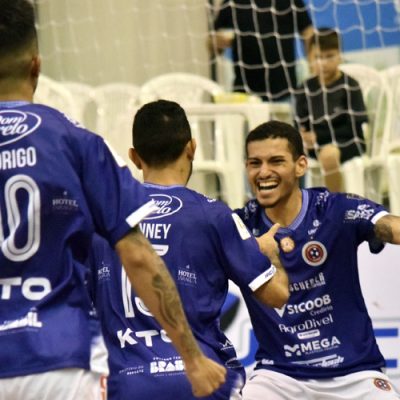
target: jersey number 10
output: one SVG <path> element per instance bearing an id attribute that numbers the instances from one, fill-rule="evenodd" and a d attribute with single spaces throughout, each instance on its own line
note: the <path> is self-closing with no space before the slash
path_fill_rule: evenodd
<path id="1" fill-rule="evenodd" d="M 7 180 L 4 187 L 4 200 L 6 217 L 7 221 L 2 221 L 2 216 L 3 210 L 0 209 L 0 240 L 1 250 L 6 258 L 14 262 L 20 262 L 25 261 L 34 255 L 37 251 L 40 245 L 40 211 L 41 205 L 39 188 L 35 181 L 30 177 L 26 175 L 19 174 L 12 177 Z M 23 229 L 26 231 L 24 243 L 17 243 L 16 238 L 18 231 Z M 25 210 L 22 216 L 21 210 Z M 8 232 L 8 236 L 5 236 L 5 232 Z M 20 192 L 20 196 L 16 195 Z"/>

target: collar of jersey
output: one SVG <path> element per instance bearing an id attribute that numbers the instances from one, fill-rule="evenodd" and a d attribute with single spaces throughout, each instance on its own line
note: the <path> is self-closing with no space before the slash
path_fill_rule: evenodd
<path id="1" fill-rule="evenodd" d="M 302 195 L 302 205 L 301 209 L 299 213 L 291 224 L 287 227 L 285 227 L 279 228 L 279 232 L 285 233 L 290 232 L 295 230 L 299 227 L 303 220 L 306 215 L 308 207 L 309 201 L 309 194 L 307 190 L 301 189 Z M 272 221 L 268 218 L 264 211 L 263 213 L 262 211 L 262 218 L 265 224 L 269 227 L 273 225 Z"/>
<path id="2" fill-rule="evenodd" d="M 0 107 L 7 108 L 13 108 L 30 104 L 28 101 L 0 101 Z"/>
<path id="3" fill-rule="evenodd" d="M 186 186 L 182 185 L 162 185 L 145 182 L 142 184 L 147 187 L 151 187 L 166 190 L 176 188 L 182 188 Z"/>

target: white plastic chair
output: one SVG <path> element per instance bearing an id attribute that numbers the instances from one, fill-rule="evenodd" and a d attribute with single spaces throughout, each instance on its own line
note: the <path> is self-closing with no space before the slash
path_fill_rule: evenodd
<path id="1" fill-rule="evenodd" d="M 140 91 L 140 100 L 142 104 L 159 99 L 165 99 L 179 103 L 187 112 L 193 135 L 197 142 L 197 148 L 195 160 L 193 164 L 193 172 L 208 174 L 215 174 L 219 179 L 222 197 L 232 208 L 242 206 L 245 198 L 244 175 L 233 176 L 235 170 L 241 169 L 243 161 L 235 156 L 241 152 L 236 150 L 232 132 L 242 125 L 234 126 L 238 119 L 234 117 L 234 121 L 227 116 L 213 111 L 202 112 L 198 109 L 191 112 L 189 107 L 212 103 L 214 97 L 224 93 L 223 88 L 215 82 L 207 78 L 189 73 L 168 73 L 154 78 L 143 84 Z M 189 185 L 201 191 L 210 192 L 210 182 L 205 183 L 198 180 L 198 176 L 194 176 Z"/>
<path id="2" fill-rule="evenodd" d="M 61 84 L 71 92 L 77 111 L 77 120 L 83 125 L 87 128 L 93 131 L 96 127 L 95 123 L 94 108 L 94 103 L 93 86 L 84 83 L 72 81 L 62 81 Z"/>
<path id="3" fill-rule="evenodd" d="M 142 104 L 159 99 L 165 99 L 186 105 L 212 102 L 215 95 L 223 94 L 224 90 L 219 84 L 205 77 L 199 75 L 188 73 L 167 73 L 153 78 L 146 82 L 141 86 L 139 98 Z"/>
<path id="4" fill-rule="evenodd" d="M 41 74 L 39 78 L 38 85 L 35 92 L 34 97 L 34 102 L 46 105 L 54 108 L 60 111 L 69 117 L 78 120 L 79 113 L 78 109 L 75 104 L 73 97 L 70 91 L 60 83 L 42 74 Z"/>
<path id="5" fill-rule="evenodd" d="M 344 191 L 367 197 L 378 202 L 382 202 L 385 188 L 385 160 L 387 152 L 387 126 L 390 116 L 391 95 L 385 81 L 377 70 L 371 67 L 359 64 L 343 64 L 340 67 L 343 72 L 357 80 L 362 91 L 369 119 L 369 123 L 364 126 L 364 132 L 367 150 L 365 155 L 354 158 L 342 164 L 341 167 L 343 177 Z M 310 171 L 307 178 L 307 186 L 316 186 L 323 183 L 319 165 L 316 161 L 310 159 Z"/>
<path id="6" fill-rule="evenodd" d="M 392 93 L 392 104 L 393 104 L 390 122 L 388 125 L 388 146 L 387 169 L 388 191 L 390 208 L 391 214 L 400 215 L 400 65 L 396 65 L 388 68 L 381 71 L 382 76 L 386 81 Z"/>
<path id="7" fill-rule="evenodd" d="M 221 196 L 232 209 L 242 207 L 245 201 L 245 180 L 244 157 L 244 148 L 245 136 L 249 125 L 248 114 L 239 110 L 233 110 L 229 106 L 210 104 L 201 104 L 196 106 L 192 104 L 184 107 L 190 123 L 194 122 L 199 137 L 204 137 L 211 132 L 213 139 L 213 148 L 210 155 L 201 158 L 196 154 L 193 166 L 194 171 L 207 172 L 215 173 L 219 178 L 221 190 Z"/>
<path id="8" fill-rule="evenodd" d="M 96 109 L 96 133 L 102 135 L 115 151 L 127 164 L 135 177 L 142 180 L 142 175 L 128 158 L 128 150 L 132 145 L 132 128 L 133 118 L 138 108 L 139 90 L 138 86 L 128 83 L 108 83 L 93 88 L 93 99 Z"/>
<path id="9" fill-rule="evenodd" d="M 353 185 L 362 189 L 358 193 L 382 204 L 384 193 L 386 189 L 386 162 L 388 151 L 388 125 L 390 121 L 392 109 L 392 99 L 390 90 L 385 80 L 379 72 L 374 68 L 359 64 L 343 64 L 341 67 L 342 71 L 357 80 L 361 88 L 366 106 L 368 114 L 369 121 L 364 132 L 365 136 L 367 151 L 363 157 L 357 157 L 350 160 L 342 166 L 343 174 L 345 182 L 346 191 L 351 191 Z M 361 182 L 365 187 L 361 188 Z"/>

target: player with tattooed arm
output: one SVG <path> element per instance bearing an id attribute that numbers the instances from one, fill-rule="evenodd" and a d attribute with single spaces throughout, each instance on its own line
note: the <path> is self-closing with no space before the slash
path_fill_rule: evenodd
<path id="1" fill-rule="evenodd" d="M 188 319 L 196 338 L 205 354 L 227 368 L 227 382 L 207 400 L 240 400 L 240 392 L 244 379 L 244 369 L 238 360 L 233 346 L 221 330 L 219 319 L 228 289 L 229 278 L 258 301 L 279 308 L 288 300 L 288 285 L 287 276 L 279 260 L 277 244 L 273 236 L 279 226 L 274 227 L 260 239 L 262 248 L 268 259 L 260 251 L 256 239 L 251 235 L 238 216 L 223 203 L 207 197 L 185 187 L 191 174 L 196 145 L 184 110 L 175 102 L 161 100 L 144 105 L 136 114 L 133 126 L 133 147 L 130 151 L 131 158 L 138 168 L 142 169 L 146 191 L 159 207 L 157 211 L 146 217 L 140 222 L 140 228 L 164 260 L 177 285 Z M 124 400 L 145 398 L 169 400 L 189 400 L 193 397 L 184 373 L 185 366 L 166 334 L 143 304 L 140 293 L 131 289 L 119 259 L 104 241 L 98 239 L 94 242 L 90 263 L 94 268 L 96 304 L 101 316 L 104 337 L 109 353 L 108 400 Z"/>
<path id="2" fill-rule="evenodd" d="M 94 230 L 105 237 L 121 257 L 128 277 L 137 292 L 166 331 L 185 362 L 185 370 L 196 397 L 210 394 L 224 382 L 226 371 L 221 365 L 205 357 L 194 338 L 186 320 L 175 285 L 164 264 L 139 229 L 138 223 L 157 208 L 140 183 L 133 179 L 127 167 L 118 164 L 102 138 L 84 129 L 53 108 L 33 103 L 33 96 L 38 82 L 41 64 L 32 2 L 27 0 L 0 0 L 0 398 L 4 400 L 96 400 L 100 386 L 94 379 L 89 366 L 91 337 L 89 312 L 91 303 L 85 283 L 87 270 L 84 265 Z"/>

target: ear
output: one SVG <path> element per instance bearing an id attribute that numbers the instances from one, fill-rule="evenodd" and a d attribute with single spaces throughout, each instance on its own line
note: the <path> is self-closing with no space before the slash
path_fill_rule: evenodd
<path id="1" fill-rule="evenodd" d="M 303 156 L 300 156 L 296 162 L 296 168 L 295 166 L 296 172 L 296 177 L 299 178 L 305 175 L 306 172 L 308 167 L 308 161 L 306 156 L 302 155 Z"/>
<path id="2" fill-rule="evenodd" d="M 37 86 L 39 77 L 41 70 L 41 59 L 39 55 L 34 55 L 32 58 L 30 66 L 30 78 L 32 82 L 35 91 Z"/>
<path id="3" fill-rule="evenodd" d="M 142 162 L 140 158 L 135 149 L 136 148 L 130 148 L 129 151 L 129 157 L 130 159 L 139 170 L 141 170 L 143 169 L 142 164 Z"/>
<path id="4" fill-rule="evenodd" d="M 190 161 L 193 161 L 196 150 L 197 144 L 195 139 L 193 137 L 187 144 L 185 150 L 186 148 L 186 153 Z"/>

